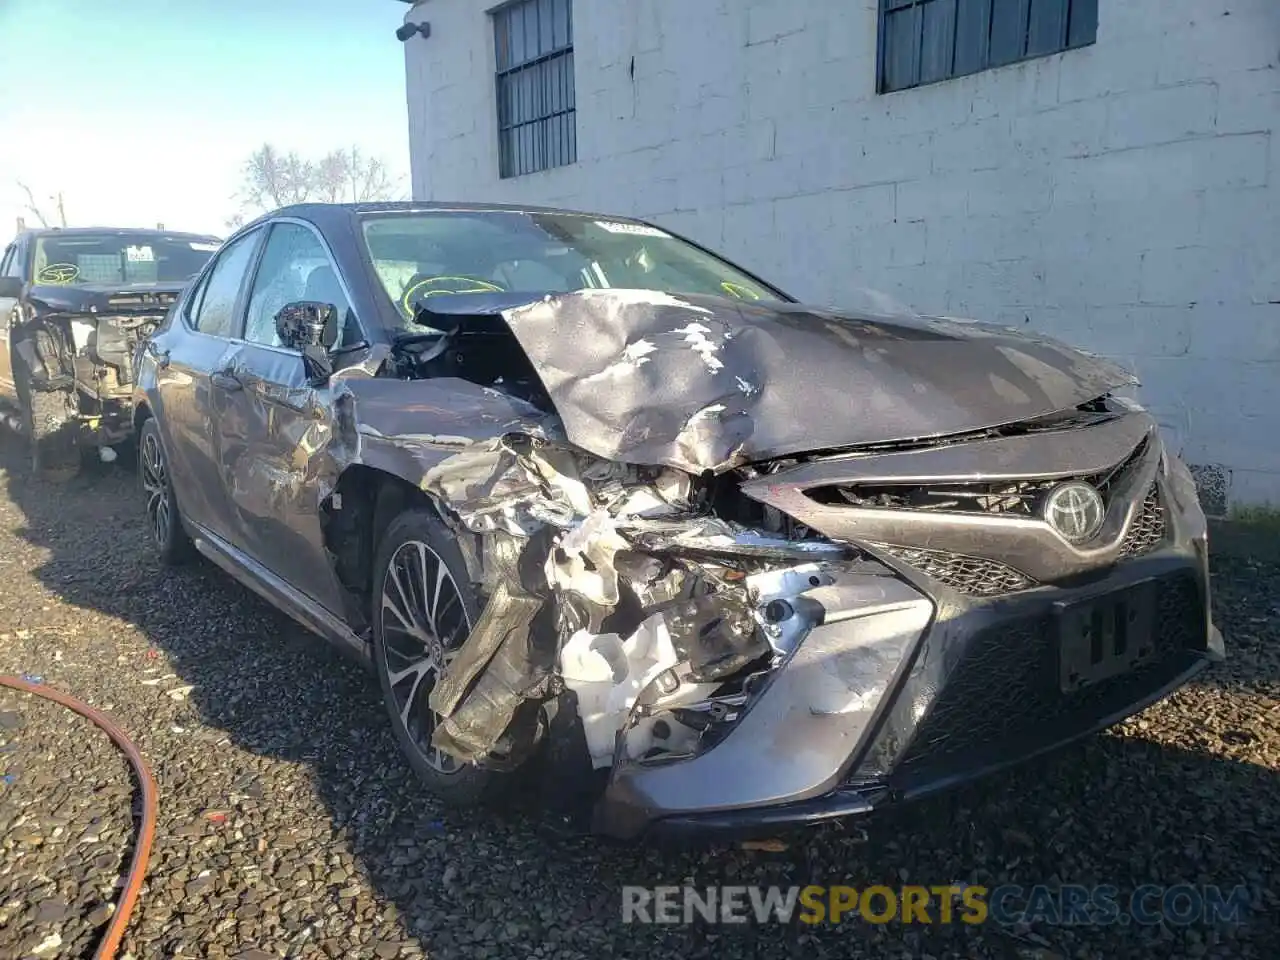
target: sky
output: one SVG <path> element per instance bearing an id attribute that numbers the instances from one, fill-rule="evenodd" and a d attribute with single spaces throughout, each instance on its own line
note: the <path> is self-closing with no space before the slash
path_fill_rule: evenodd
<path id="1" fill-rule="evenodd" d="M 264 142 L 314 156 L 353 145 L 386 161 L 408 196 L 408 137 L 403 46 L 393 35 L 410 7 L 393 0 L 0 0 L 0 245 L 8 241 L 27 202 L 17 182 L 27 183 L 52 224 L 53 195 L 62 193 L 68 225 L 155 226 L 226 235 L 245 158 Z"/>

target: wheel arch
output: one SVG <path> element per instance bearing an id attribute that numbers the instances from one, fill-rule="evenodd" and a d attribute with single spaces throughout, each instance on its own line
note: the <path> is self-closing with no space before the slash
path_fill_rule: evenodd
<path id="1" fill-rule="evenodd" d="M 154 417 L 148 400 L 144 399 L 136 401 L 132 416 L 133 435 L 136 437 L 146 421 Z"/>
<path id="2" fill-rule="evenodd" d="M 358 631 L 367 626 L 371 608 L 375 560 L 382 536 L 395 518 L 405 510 L 415 507 L 427 509 L 444 522 L 444 513 L 434 498 L 404 477 L 383 468 L 361 463 L 347 466 L 340 474 L 333 488 L 320 504 L 321 532 L 324 549 L 337 578 L 351 602 L 347 612 L 350 625 Z"/>

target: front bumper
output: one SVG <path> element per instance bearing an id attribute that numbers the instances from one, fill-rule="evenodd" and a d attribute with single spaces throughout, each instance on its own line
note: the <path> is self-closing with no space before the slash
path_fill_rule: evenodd
<path id="1" fill-rule="evenodd" d="M 594 830 L 627 839 L 645 833 L 726 829 L 743 832 L 866 813 L 884 805 L 914 799 L 1021 762 L 1113 724 L 1167 695 L 1223 653 L 1221 637 L 1210 623 L 1206 528 L 1188 473 L 1170 457 L 1157 480 L 1166 511 L 1167 535 L 1160 549 L 1055 583 L 994 598 L 966 597 L 902 565 L 899 577 L 871 576 L 851 568 L 831 585 L 811 591 L 826 613 L 723 739 L 694 758 L 658 764 L 618 762 L 595 812 Z M 1143 585 L 1156 594 L 1155 614 L 1148 632 L 1156 652 L 1139 666 L 1066 694 L 1059 688 L 1057 644 L 1053 630 L 1056 604 L 1102 598 Z M 847 679 L 864 694 L 859 697 L 833 697 L 832 685 Z M 884 681 L 866 688 L 867 666 L 880 665 Z"/>

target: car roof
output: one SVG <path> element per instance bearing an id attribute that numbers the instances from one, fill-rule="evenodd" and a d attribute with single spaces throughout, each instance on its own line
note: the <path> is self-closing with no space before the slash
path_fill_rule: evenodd
<path id="1" fill-rule="evenodd" d="M 640 222 L 631 217 L 536 205 L 445 201 L 397 201 L 336 204 L 320 203 L 306 203 L 287 206 L 263 215 L 259 221 L 287 215 L 321 223 L 335 218 L 360 217 L 381 214 L 397 214 L 424 213 L 436 211 L 455 211 L 507 213 L 537 213 L 592 217 L 625 222 Z"/>
<path id="2" fill-rule="evenodd" d="M 48 228 L 26 228 L 14 239 L 29 238 L 38 238 L 52 236 L 67 236 L 71 237 L 108 234 L 138 236 L 173 237 L 177 238 L 220 241 L 218 237 L 211 234 L 203 234 L 152 228 L 128 227 L 52 227 Z"/>

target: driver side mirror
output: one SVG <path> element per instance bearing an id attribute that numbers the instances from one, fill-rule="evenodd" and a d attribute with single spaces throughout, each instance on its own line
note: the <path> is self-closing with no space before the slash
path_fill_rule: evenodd
<path id="1" fill-rule="evenodd" d="M 21 295 L 23 287 L 23 282 L 21 278 L 10 276 L 0 277 L 0 297 L 18 299 Z"/>
<path id="2" fill-rule="evenodd" d="M 275 315 L 275 327 L 281 345 L 301 351 L 308 380 L 314 386 L 323 385 L 333 372 L 328 351 L 337 343 L 339 331 L 338 308 L 332 304 L 310 301 L 296 301 L 283 306 Z"/>

